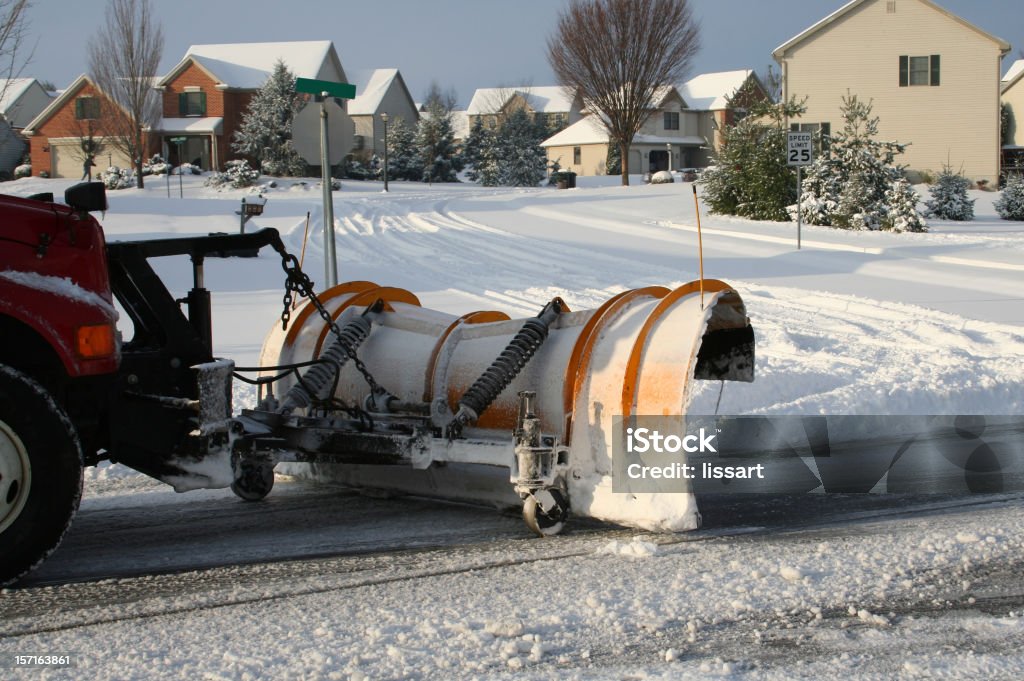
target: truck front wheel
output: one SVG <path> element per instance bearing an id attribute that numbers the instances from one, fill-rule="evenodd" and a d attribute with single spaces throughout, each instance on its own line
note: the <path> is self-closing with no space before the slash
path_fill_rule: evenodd
<path id="1" fill-rule="evenodd" d="M 57 547 L 69 527 L 81 497 L 83 470 L 81 448 L 74 427 L 64 411 L 44 388 L 26 375 L 6 365 L 0 364 L 0 586 L 13 582 L 37 565 Z"/>

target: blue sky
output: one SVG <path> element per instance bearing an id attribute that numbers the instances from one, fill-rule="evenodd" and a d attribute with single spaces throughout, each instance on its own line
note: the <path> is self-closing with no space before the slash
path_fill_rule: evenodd
<path id="1" fill-rule="evenodd" d="M 154 5 L 165 29 L 164 71 L 180 59 L 192 43 L 333 39 L 346 71 L 351 72 L 381 67 L 399 67 L 415 99 L 421 98 L 432 79 L 457 91 L 459 101 L 465 106 L 475 88 L 523 83 L 555 84 L 545 56 L 546 41 L 568 0 L 296 0 L 264 3 L 251 0 L 158 0 Z M 844 0 L 690 0 L 701 23 L 703 46 L 693 64 L 692 73 L 749 68 L 762 72 L 771 61 L 772 49 L 844 4 Z M 30 16 L 32 38 L 37 41 L 34 56 L 24 75 L 47 79 L 62 87 L 86 70 L 86 42 L 103 22 L 102 0 L 36 0 Z M 1014 45 L 1005 67 L 1024 45 L 1024 2 L 1020 0 L 938 0 L 941 5 Z"/>

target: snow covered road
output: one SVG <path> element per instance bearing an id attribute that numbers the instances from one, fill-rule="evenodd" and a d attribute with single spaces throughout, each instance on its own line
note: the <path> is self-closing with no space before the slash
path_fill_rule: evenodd
<path id="1" fill-rule="evenodd" d="M 178 678 L 206 672 L 216 678 L 499 678 L 516 671 L 532 678 L 819 678 L 908 675 L 971 671 L 989 678 L 1010 678 L 1024 670 L 1018 649 L 1024 638 L 1022 495 L 954 499 L 847 496 L 708 500 L 704 530 L 677 536 L 645 536 L 594 525 L 552 541 L 522 539 L 517 519 L 497 517 L 493 511 L 413 500 L 368 500 L 331 489 L 286 489 L 276 503 L 243 506 L 227 498 L 171 503 L 127 499 L 111 505 L 128 513 L 112 523 L 101 506 L 85 511 L 83 531 L 33 580 L 66 585 L 9 590 L 0 601 L 0 652 L 46 650 L 78 653 L 74 670 L 34 670 L 32 678 Z M 156 542 L 143 536 L 155 527 L 167 530 L 164 556 L 185 556 L 168 573 L 146 562 Z M 115 546 L 115 571 L 99 581 L 78 582 Z M 232 565 L 181 572 L 190 560 L 198 567 L 211 550 Z M 296 523 L 311 501 L 332 515 L 319 522 Z M 93 644 L 99 631 L 107 642 L 101 653 Z M 416 541 L 434 542 L 433 548 L 414 547 Z"/>

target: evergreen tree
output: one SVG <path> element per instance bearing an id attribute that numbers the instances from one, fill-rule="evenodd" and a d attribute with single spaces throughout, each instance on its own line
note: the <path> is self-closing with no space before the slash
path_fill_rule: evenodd
<path id="1" fill-rule="evenodd" d="M 522 186 L 535 187 L 544 179 L 546 172 L 546 152 L 540 145 L 547 136 L 547 129 L 545 125 L 539 124 L 523 109 L 519 109 L 506 117 L 499 132 L 500 165 L 499 178 L 500 184 L 508 186 Z"/>
<path id="2" fill-rule="evenodd" d="M 457 173 L 463 169 L 463 162 L 454 141 L 451 110 L 436 101 L 429 105 L 426 114 L 420 120 L 416 136 L 416 146 L 423 161 L 422 182 L 458 182 Z"/>
<path id="3" fill-rule="evenodd" d="M 954 173 L 949 165 L 945 165 L 942 171 L 931 188 L 931 198 L 926 204 L 926 216 L 936 218 L 957 221 L 969 221 L 974 219 L 974 200 L 968 198 L 968 189 L 971 182 L 958 173 Z"/>
<path id="4" fill-rule="evenodd" d="M 886 214 L 882 224 L 883 228 L 899 232 L 923 232 L 928 230 L 927 224 L 917 208 L 919 197 L 910 184 L 905 178 L 898 178 L 891 186 L 885 195 L 886 207 Z"/>
<path id="5" fill-rule="evenodd" d="M 618 144 L 609 144 L 606 159 L 606 175 L 613 176 L 621 175 L 621 150 Z"/>
<path id="6" fill-rule="evenodd" d="M 295 91 L 295 77 L 287 68 L 282 60 L 278 60 L 270 77 L 250 101 L 239 128 L 235 133 L 232 148 L 235 152 L 257 160 L 263 173 L 274 175 L 293 176 L 305 174 L 306 165 L 294 148 L 292 138 L 292 128 L 294 116 L 303 104 Z"/>
<path id="7" fill-rule="evenodd" d="M 906 145 L 876 140 L 879 118 L 871 116 L 872 102 L 861 102 L 855 94 L 843 97 L 841 109 L 844 123 L 842 132 L 831 136 L 828 141 L 828 149 L 810 168 L 803 182 L 803 198 L 799 208 L 804 220 L 810 224 L 827 225 L 853 229 L 876 229 L 880 227 L 886 211 L 886 193 L 894 182 L 902 176 L 902 168 L 895 164 L 895 158 L 905 150 Z M 798 206 L 790 206 L 790 213 L 795 217 Z"/>
<path id="8" fill-rule="evenodd" d="M 1007 220 L 1024 220 L 1024 176 L 1016 174 L 1010 176 L 1002 192 L 1002 196 L 995 202 L 994 206 L 1002 219 Z"/>
<path id="9" fill-rule="evenodd" d="M 785 118 L 800 116 L 805 109 L 802 103 L 790 98 L 786 103 L 758 102 L 751 106 L 750 114 L 737 123 L 724 129 L 722 146 L 713 156 L 714 165 L 703 173 L 700 181 L 703 188 L 705 202 L 712 212 L 739 216 L 760 220 L 784 221 L 788 219 L 786 207 L 796 199 L 795 169 L 787 166 L 785 156 L 787 137 L 783 124 Z"/>
<path id="10" fill-rule="evenodd" d="M 494 135 L 490 130 L 484 127 L 482 118 L 477 117 L 468 135 L 463 144 L 462 156 L 467 172 L 468 179 L 475 182 L 481 180 L 481 167 L 483 163 L 486 150 L 494 144 Z"/>
<path id="11" fill-rule="evenodd" d="M 396 118 L 389 126 L 388 152 L 389 156 L 388 169 L 389 180 L 420 180 L 423 174 L 423 165 L 416 143 L 416 131 L 401 118 Z"/>

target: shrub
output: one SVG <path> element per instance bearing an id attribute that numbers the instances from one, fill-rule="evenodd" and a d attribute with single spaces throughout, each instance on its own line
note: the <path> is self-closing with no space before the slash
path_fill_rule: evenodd
<path id="1" fill-rule="evenodd" d="M 116 190 L 131 187 L 135 185 L 135 176 L 132 170 L 128 168 L 123 169 L 116 166 L 110 166 L 101 174 L 100 179 L 104 184 L 108 190 Z"/>
<path id="2" fill-rule="evenodd" d="M 142 165 L 143 167 L 142 171 L 144 176 L 157 175 L 163 175 L 168 173 L 171 167 L 158 153 Z"/>
<path id="3" fill-rule="evenodd" d="M 23 164 L 16 167 L 13 172 L 13 177 L 17 179 L 31 176 L 32 172 L 32 168 L 30 164 Z"/>
<path id="4" fill-rule="evenodd" d="M 885 216 L 882 221 L 882 228 L 899 232 L 923 232 L 928 230 L 927 225 L 921 214 L 916 208 L 919 197 L 906 179 L 898 178 L 885 193 L 885 201 L 886 207 Z"/>
<path id="5" fill-rule="evenodd" d="M 954 173 L 948 164 L 940 174 L 931 189 L 932 198 L 926 203 L 926 216 L 934 218 L 957 221 L 969 221 L 974 219 L 974 200 L 968 198 L 967 191 L 970 185 L 970 181 L 958 173 Z"/>
<path id="6" fill-rule="evenodd" d="M 252 186 L 257 182 L 260 176 L 259 171 L 251 168 L 246 160 L 233 160 L 226 163 L 224 172 L 213 172 L 207 179 L 204 185 L 218 189 L 229 188 L 239 189 Z"/>
<path id="7" fill-rule="evenodd" d="M 1007 220 L 1024 221 L 1024 176 L 1018 175 L 1012 175 L 1008 180 L 1000 198 L 995 202 L 994 206 L 1002 219 Z"/>
<path id="8" fill-rule="evenodd" d="M 50 173 L 45 170 L 41 170 L 38 176 L 41 178 L 48 178 L 50 177 Z"/>

